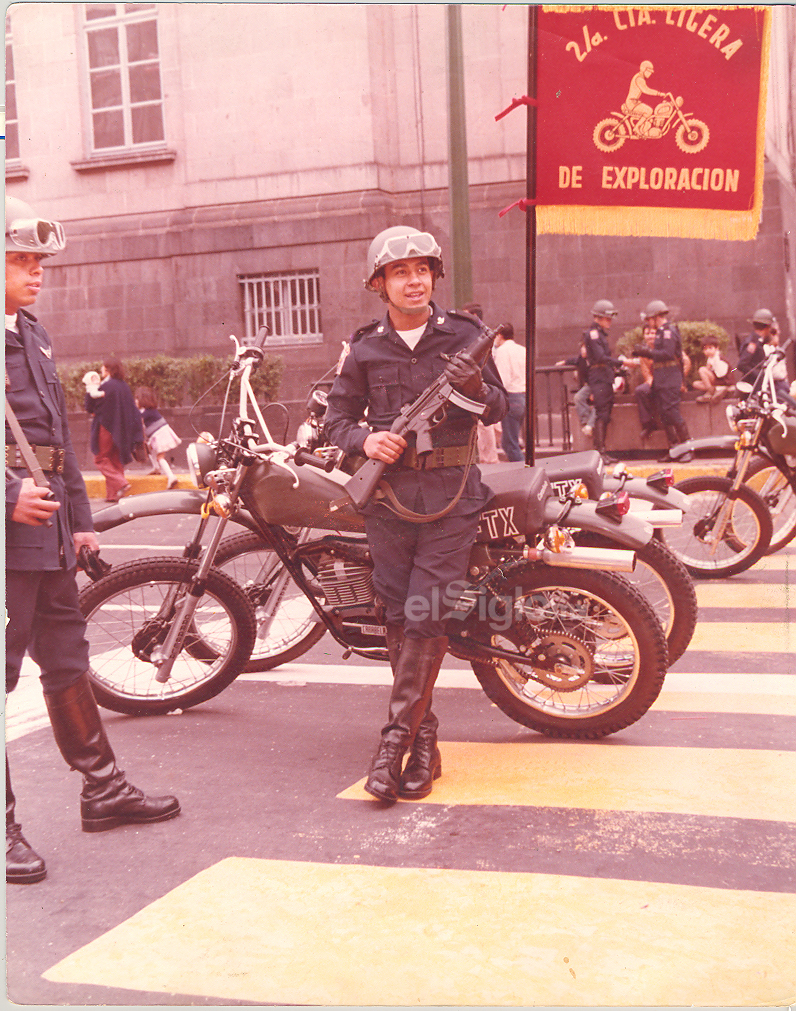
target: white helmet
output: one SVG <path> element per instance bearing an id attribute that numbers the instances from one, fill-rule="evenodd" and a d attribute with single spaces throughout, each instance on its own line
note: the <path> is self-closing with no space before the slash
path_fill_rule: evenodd
<path id="1" fill-rule="evenodd" d="M 63 250 L 66 243 L 64 229 L 60 223 L 39 218 L 28 204 L 15 197 L 6 196 L 5 203 L 6 227 L 6 251 L 37 252 L 46 255 L 52 255 Z"/>
<path id="2" fill-rule="evenodd" d="M 445 274 L 441 250 L 433 235 L 410 226 L 401 225 L 390 227 L 381 231 L 372 241 L 367 254 L 368 276 L 364 283 L 367 290 L 378 292 L 379 290 L 373 283 L 377 274 L 387 264 L 412 257 L 425 257 L 429 259 L 435 282 Z"/>

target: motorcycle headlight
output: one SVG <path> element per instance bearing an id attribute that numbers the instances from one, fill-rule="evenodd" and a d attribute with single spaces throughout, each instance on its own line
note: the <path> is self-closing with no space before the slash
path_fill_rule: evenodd
<path id="1" fill-rule="evenodd" d="M 217 450 L 215 445 L 204 442 L 195 442 L 188 445 L 186 452 L 186 456 L 192 479 L 198 488 L 207 488 L 205 477 L 216 466 Z"/>
<path id="2" fill-rule="evenodd" d="M 740 408 L 735 404 L 727 405 L 726 410 L 726 416 L 729 427 L 734 432 L 738 433 L 739 429 L 738 424 L 738 420 L 741 413 Z"/>

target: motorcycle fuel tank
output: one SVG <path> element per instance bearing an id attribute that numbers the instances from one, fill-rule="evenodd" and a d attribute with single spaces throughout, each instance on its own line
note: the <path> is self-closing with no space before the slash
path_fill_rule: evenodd
<path id="1" fill-rule="evenodd" d="M 269 462 L 259 462 L 250 467 L 242 488 L 242 497 L 252 511 L 257 511 L 269 524 L 353 532 L 364 532 L 364 517 L 349 502 L 344 488 L 351 476 L 336 469 L 327 473 L 311 466 L 275 465 Z"/>

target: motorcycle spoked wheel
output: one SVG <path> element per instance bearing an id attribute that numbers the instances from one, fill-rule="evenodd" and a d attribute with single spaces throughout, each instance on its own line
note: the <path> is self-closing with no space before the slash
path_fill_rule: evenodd
<path id="1" fill-rule="evenodd" d="M 765 555 L 770 544 L 773 528 L 771 516 L 765 504 L 756 492 L 746 485 L 741 485 L 733 502 L 729 497 L 733 482 L 726 477 L 705 475 L 685 479 L 674 486 L 691 500 L 681 526 L 661 528 L 661 539 L 693 576 L 704 578 L 716 578 L 734 575 L 749 568 Z M 727 502 L 732 506 L 721 540 L 716 542 L 715 531 Z"/>
<path id="2" fill-rule="evenodd" d="M 485 644 L 532 654 L 537 666 L 536 673 L 530 657 L 528 663 L 500 658 L 471 661 L 474 672 L 488 698 L 514 721 L 553 738 L 596 739 L 617 732 L 635 723 L 646 713 L 660 693 L 667 667 L 667 646 L 661 625 L 645 598 L 622 578 L 606 572 L 533 565 L 509 575 L 494 592 L 510 606 L 511 627 L 503 631 L 491 616 L 473 613 L 466 626 L 467 636 Z"/>
<path id="3" fill-rule="evenodd" d="M 772 519 L 773 531 L 767 554 L 775 553 L 788 544 L 796 537 L 796 494 L 787 474 L 763 457 L 754 457 L 750 463 L 744 480 L 752 489 L 758 493 L 769 510 Z"/>
<path id="4" fill-rule="evenodd" d="M 636 567 L 632 573 L 623 573 L 623 578 L 642 593 L 653 608 L 663 628 L 667 639 L 669 667 L 683 655 L 691 641 L 697 624 L 698 606 L 696 592 L 692 578 L 685 567 L 660 540 L 655 538 L 642 548 L 636 550 Z M 617 547 L 616 543 L 601 535 L 583 532 L 576 536 L 576 541 L 579 545 L 601 547 Z"/>
<path id="5" fill-rule="evenodd" d="M 304 654 L 323 637 L 327 629 L 317 618 L 314 610 L 301 589 L 289 578 L 282 588 L 277 611 L 266 633 L 263 611 L 283 570 L 281 561 L 256 533 L 247 532 L 232 536 L 221 542 L 213 565 L 232 577 L 244 590 L 254 609 L 257 626 L 254 646 L 250 659 L 245 668 L 246 672 L 264 672 L 291 661 Z"/>
<path id="6" fill-rule="evenodd" d="M 158 670 L 149 658 L 154 647 L 164 641 L 172 617 L 157 618 L 168 592 L 186 585 L 186 562 L 169 558 L 147 558 L 114 567 L 107 577 L 83 587 L 79 596 L 81 610 L 86 619 L 89 648 L 89 677 L 97 703 L 110 710 L 136 716 L 164 714 L 174 710 L 190 708 L 219 694 L 244 670 L 254 644 L 255 624 L 253 611 L 243 590 L 228 576 L 211 568 L 182 650 L 165 685 L 154 680 Z"/>

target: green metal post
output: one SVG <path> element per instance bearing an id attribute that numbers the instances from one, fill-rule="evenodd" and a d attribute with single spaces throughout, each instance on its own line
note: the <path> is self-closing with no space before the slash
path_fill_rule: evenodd
<path id="1" fill-rule="evenodd" d="M 456 309 L 473 300 L 466 127 L 461 14 L 461 5 L 448 5 L 446 10 L 448 109 L 449 194 L 453 304 Z"/>

